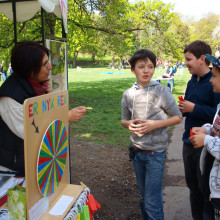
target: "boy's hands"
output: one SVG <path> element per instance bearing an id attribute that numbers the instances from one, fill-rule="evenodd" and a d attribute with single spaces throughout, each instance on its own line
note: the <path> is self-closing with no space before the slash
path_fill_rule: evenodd
<path id="1" fill-rule="evenodd" d="M 193 127 L 192 130 L 195 134 L 202 133 L 206 134 L 206 129 L 203 127 Z"/>
<path id="2" fill-rule="evenodd" d="M 204 146 L 204 141 L 206 134 L 202 133 L 198 133 L 194 135 L 189 138 L 190 142 L 191 141 L 194 146 L 194 148 L 199 148 L 203 146 Z"/>
<path id="3" fill-rule="evenodd" d="M 132 121 L 131 122 L 131 123 L 128 128 L 129 128 L 130 132 L 131 132 L 138 135 L 149 133 L 151 131 L 157 128 L 157 124 L 158 122 L 154 120 L 146 120 L 136 119 Z"/>
<path id="4" fill-rule="evenodd" d="M 189 139 L 192 143 L 194 146 L 194 148 L 199 148 L 203 146 L 204 146 L 204 141 L 206 134 L 206 129 L 202 127 L 193 127 L 192 130 L 194 134 L 194 135 L 189 138 Z"/>
<path id="5" fill-rule="evenodd" d="M 177 101 L 179 102 L 179 106 L 178 104 L 180 110 L 182 113 L 183 114 L 189 112 L 193 112 L 193 111 L 195 104 L 186 100 L 182 101 Z"/>

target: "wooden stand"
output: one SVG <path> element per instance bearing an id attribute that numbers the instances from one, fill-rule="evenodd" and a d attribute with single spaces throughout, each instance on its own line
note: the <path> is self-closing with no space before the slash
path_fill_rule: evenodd
<path id="1" fill-rule="evenodd" d="M 76 185 L 68 184 L 57 198 L 50 204 L 49 208 L 46 212 L 41 218 L 41 220 L 58 220 L 62 219 L 66 216 L 68 212 L 75 202 L 80 195 L 84 188 L 84 186 L 82 185 Z M 62 216 L 58 216 L 50 215 L 49 212 L 51 209 L 57 202 L 61 197 L 62 195 L 73 196 L 74 198 L 73 202 L 67 208 Z"/>
<path id="2" fill-rule="evenodd" d="M 68 91 L 64 90 L 65 91 L 60 91 L 41 96 L 39 96 L 25 100 L 24 105 L 24 140 L 25 162 L 26 195 L 27 209 L 27 219 L 30 219 L 31 208 L 40 200 L 43 198 L 38 186 L 37 175 L 37 166 L 39 150 L 45 133 L 47 129 L 53 121 L 58 120 L 62 121 L 66 128 L 67 134 L 67 138 L 69 134 L 68 123 L 68 114 L 69 106 L 68 95 Z M 45 213 L 41 213 L 42 217 L 40 218 L 45 220 L 56 219 L 63 219 L 70 209 L 75 201 L 81 193 L 85 187 L 85 185 L 73 185 L 69 184 L 69 144 L 68 149 L 65 168 L 64 171 L 63 176 L 58 187 L 55 191 L 51 196 L 47 197 L 49 201 L 49 209 Z M 72 196 L 74 199 L 71 204 L 67 208 L 62 216 L 55 216 L 49 214 L 50 209 L 55 205 L 62 195 Z M 37 210 L 37 212 L 41 212 L 41 210 Z"/>

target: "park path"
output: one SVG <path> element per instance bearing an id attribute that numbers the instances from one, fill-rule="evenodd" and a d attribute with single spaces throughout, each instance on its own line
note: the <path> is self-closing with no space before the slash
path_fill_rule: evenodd
<path id="1" fill-rule="evenodd" d="M 184 129 L 184 120 L 182 123 L 176 126 L 174 130 L 171 138 L 171 142 L 168 147 L 166 167 L 165 173 L 164 186 L 164 206 L 165 220 L 192 220 L 189 198 L 189 190 L 186 185 L 185 181 L 184 172 L 184 168 L 182 156 L 182 136 Z"/>

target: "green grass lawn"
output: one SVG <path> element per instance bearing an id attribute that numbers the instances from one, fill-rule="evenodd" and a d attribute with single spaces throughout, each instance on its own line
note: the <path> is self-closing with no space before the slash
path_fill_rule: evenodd
<path id="1" fill-rule="evenodd" d="M 70 108 L 72 108 L 81 105 L 94 108 L 91 110 L 87 110 L 85 117 L 78 122 L 71 122 L 70 127 L 75 138 L 85 141 L 98 143 L 109 144 L 117 146 L 127 146 L 129 143 L 129 131 L 121 126 L 121 100 L 123 92 L 128 88 L 132 86 L 136 79 L 134 74 L 131 73 L 130 69 L 122 70 L 114 70 L 106 68 L 82 68 L 82 72 L 75 69 L 69 69 L 68 76 L 69 86 Z M 175 86 L 173 92 L 174 97 L 178 100 L 178 96 L 183 94 L 190 76 L 189 71 L 185 68 L 182 75 L 175 75 Z M 157 68 L 153 78 L 155 78 L 162 75 L 164 71 L 159 72 Z M 107 72 L 120 72 L 124 74 L 100 74 Z M 162 81 L 161 83 L 166 86 L 168 81 Z M 0 85 L 3 83 L 1 80 Z"/>
<path id="2" fill-rule="evenodd" d="M 69 85 L 70 108 L 82 105 L 94 108 L 91 110 L 87 110 L 86 116 L 78 122 L 71 122 L 70 126 L 73 132 L 74 138 L 76 138 L 85 141 L 108 144 L 119 146 L 127 146 L 129 143 L 129 131 L 121 126 L 121 100 L 123 91 L 132 86 L 136 79 L 129 69 L 123 70 L 115 70 L 104 68 L 82 68 L 82 72 L 75 69 L 69 69 L 68 77 Z M 190 77 L 188 70 L 184 69 L 183 75 L 175 75 L 175 87 L 173 91 L 173 94 L 177 101 L 179 95 L 183 95 L 188 81 Z M 162 75 L 164 71 L 160 73 L 157 69 L 153 78 L 155 78 Z M 100 73 L 113 72 L 121 72 L 125 74 L 102 74 Z M 162 85 L 167 85 L 167 81 L 162 81 Z"/>

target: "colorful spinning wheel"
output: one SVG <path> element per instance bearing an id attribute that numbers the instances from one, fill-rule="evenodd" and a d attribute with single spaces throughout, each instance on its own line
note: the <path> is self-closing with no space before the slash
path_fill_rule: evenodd
<path id="1" fill-rule="evenodd" d="M 38 185 L 39 189 L 43 196 L 47 197 L 51 195 L 55 192 L 58 187 L 63 175 L 65 168 L 68 144 L 66 128 L 63 122 L 59 120 L 54 120 L 47 129 L 42 140 L 39 152 L 37 166 L 37 177 Z"/>

